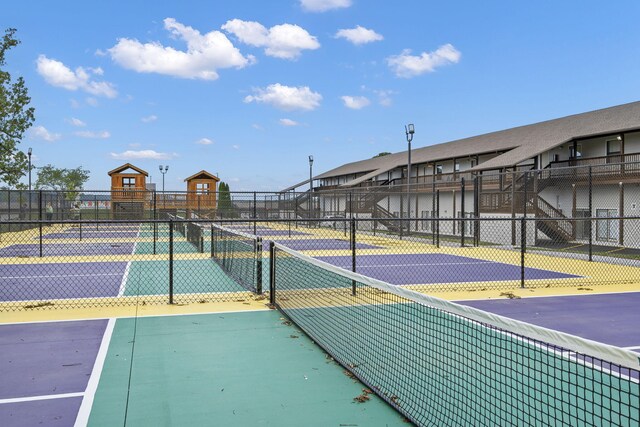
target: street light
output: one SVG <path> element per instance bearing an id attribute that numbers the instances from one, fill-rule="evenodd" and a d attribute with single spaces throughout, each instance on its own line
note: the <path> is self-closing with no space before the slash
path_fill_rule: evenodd
<path id="1" fill-rule="evenodd" d="M 161 165 L 160 164 L 159 169 L 162 174 L 163 179 L 162 182 L 162 190 L 164 194 L 165 188 L 165 175 L 167 172 L 169 168 L 169 166 L 167 165 L 165 166 Z"/>
<path id="2" fill-rule="evenodd" d="M 32 199 L 31 193 L 32 187 L 31 173 L 32 165 L 31 163 L 32 149 L 33 148 L 29 147 L 28 152 L 28 178 L 29 200 L 29 219 L 31 219 Z"/>
<path id="3" fill-rule="evenodd" d="M 313 190 L 312 171 L 313 162 L 314 160 L 312 155 L 310 155 L 308 156 L 309 164 L 309 170 L 310 170 L 309 174 L 310 178 L 309 182 L 310 188 L 310 192 L 314 191 Z"/>
<path id="4" fill-rule="evenodd" d="M 415 131 L 414 124 L 409 124 L 405 126 L 405 131 L 406 137 L 408 144 L 408 153 L 407 176 L 407 200 L 408 198 L 407 217 L 410 218 L 411 216 L 411 202 L 410 189 L 411 167 L 411 144 Z M 410 222 L 408 222 L 409 227 L 407 231 L 409 232 L 410 226 Z"/>

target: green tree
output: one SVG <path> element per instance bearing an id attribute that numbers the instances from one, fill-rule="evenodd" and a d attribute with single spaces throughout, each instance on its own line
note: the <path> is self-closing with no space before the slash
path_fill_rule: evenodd
<path id="1" fill-rule="evenodd" d="M 11 74 L 3 69 L 6 63 L 5 58 L 6 52 L 20 43 L 14 36 L 16 30 L 12 28 L 6 30 L 0 45 L 0 180 L 11 186 L 17 185 L 20 178 L 28 172 L 28 159 L 26 154 L 18 150 L 17 146 L 21 141 L 26 130 L 33 124 L 35 116 L 33 107 L 27 107 L 31 100 L 22 77 L 18 77 L 16 81 L 12 83 Z"/>
<path id="2" fill-rule="evenodd" d="M 74 201 L 78 194 L 83 188 L 84 184 L 88 181 L 91 172 L 80 167 L 73 169 L 62 169 L 56 168 L 49 164 L 39 169 L 38 175 L 35 185 L 36 190 L 43 189 L 59 191 L 65 191 L 65 199 Z"/>
<path id="3" fill-rule="evenodd" d="M 218 206 L 219 216 L 222 218 L 233 218 L 235 215 L 230 192 L 229 185 L 221 181 L 218 187 Z"/>
<path id="4" fill-rule="evenodd" d="M 378 154 L 373 157 L 374 158 L 381 157 L 392 154 L 389 152 L 382 152 Z"/>

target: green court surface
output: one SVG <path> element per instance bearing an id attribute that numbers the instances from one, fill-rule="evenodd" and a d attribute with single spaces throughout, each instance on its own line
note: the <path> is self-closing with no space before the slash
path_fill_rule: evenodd
<path id="1" fill-rule="evenodd" d="M 362 394 L 363 385 L 346 376 L 342 367 L 331 360 L 296 327 L 287 325 L 276 310 L 253 312 L 117 319 L 89 419 L 89 426 L 159 426 L 163 425 L 210 426 L 407 426 L 401 415 L 373 394 L 365 403 L 358 403 L 353 399 Z"/>
<path id="2" fill-rule="evenodd" d="M 196 259 L 194 260 L 175 260 L 173 268 L 173 289 L 175 294 L 230 292 L 247 291 L 226 275 L 224 271 L 211 259 Z M 123 295 L 127 296 L 148 295 L 164 295 L 169 293 L 168 274 L 169 262 L 164 260 L 156 261 L 136 261 L 131 263 Z"/>

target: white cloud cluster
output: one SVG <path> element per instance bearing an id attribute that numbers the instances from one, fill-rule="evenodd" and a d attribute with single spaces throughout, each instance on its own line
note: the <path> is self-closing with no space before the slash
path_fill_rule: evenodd
<path id="1" fill-rule="evenodd" d="M 290 87 L 276 83 L 264 88 L 254 88 L 255 95 L 246 96 L 243 102 L 248 103 L 253 102 L 269 104 L 279 109 L 287 111 L 300 110 L 310 111 L 315 109 L 319 106 L 322 99 L 322 95 L 316 92 L 311 91 L 309 87 L 305 86 L 301 87 Z"/>
<path id="2" fill-rule="evenodd" d="M 97 132 L 91 131 L 79 131 L 74 133 L 77 136 L 82 138 L 95 139 L 107 139 L 111 136 L 110 132 L 106 131 L 101 131 Z"/>
<path id="3" fill-rule="evenodd" d="M 62 135 L 58 133 L 53 133 L 47 130 L 44 126 L 39 125 L 32 128 L 31 133 L 33 137 L 38 139 L 42 139 L 48 142 L 53 142 L 60 139 Z"/>
<path id="4" fill-rule="evenodd" d="M 291 127 L 298 126 L 299 124 L 299 123 L 291 119 L 287 118 L 283 118 L 279 120 L 279 123 L 283 126 L 287 127 Z"/>
<path id="5" fill-rule="evenodd" d="M 249 21 L 245 21 L 238 19 L 234 19 L 229 21 L 220 28 L 236 36 L 242 43 L 257 47 L 265 47 L 264 53 L 268 56 L 285 59 L 295 59 L 299 57 L 303 50 L 314 50 L 319 48 L 320 44 L 315 37 L 311 35 L 304 29 L 296 25 L 288 24 L 277 25 L 268 29 L 258 22 Z"/>
<path id="6" fill-rule="evenodd" d="M 300 3 L 303 9 L 310 12 L 324 12 L 329 10 L 343 8 L 349 8 L 352 4 L 352 0 L 300 0 Z"/>
<path id="7" fill-rule="evenodd" d="M 79 119 L 73 117 L 68 120 L 73 126 L 78 127 L 82 127 L 86 126 L 86 123 Z"/>
<path id="8" fill-rule="evenodd" d="M 155 115 L 151 115 L 149 116 L 148 116 L 141 118 L 141 121 L 144 123 L 149 123 L 157 121 L 158 117 Z"/>
<path id="9" fill-rule="evenodd" d="M 369 99 L 365 97 L 361 96 L 342 96 L 341 99 L 343 100 L 344 104 L 347 108 L 358 110 L 370 105 L 371 103 Z"/>
<path id="10" fill-rule="evenodd" d="M 360 45 L 377 41 L 380 41 L 384 39 L 384 37 L 373 30 L 369 29 L 363 27 L 358 25 L 356 28 L 348 29 L 341 29 L 336 33 L 335 38 L 343 38 L 355 45 Z"/>
<path id="11" fill-rule="evenodd" d="M 37 71 L 45 80 L 49 84 L 56 87 L 60 87 L 72 91 L 81 90 L 96 96 L 103 96 L 109 98 L 116 98 L 117 92 L 113 84 L 105 81 L 96 81 L 92 79 L 92 75 L 102 75 L 103 73 L 101 69 L 77 67 L 74 71 L 69 68 L 61 62 L 54 59 L 47 58 L 45 55 L 39 55 L 37 62 Z"/>
<path id="12" fill-rule="evenodd" d="M 210 145 L 214 143 L 214 141 L 208 138 L 202 138 L 197 141 L 196 140 L 196 144 L 203 145 Z"/>
<path id="13" fill-rule="evenodd" d="M 121 153 L 117 153 L 111 152 L 110 155 L 113 159 L 124 160 L 152 159 L 155 160 L 164 160 L 173 158 L 178 156 L 174 153 L 169 153 L 157 152 L 154 150 L 141 150 L 137 151 L 133 150 L 128 150 Z"/>
<path id="14" fill-rule="evenodd" d="M 391 69 L 395 72 L 396 76 L 404 78 L 411 78 L 429 72 L 433 72 L 438 67 L 450 64 L 454 64 L 459 62 L 461 54 L 452 44 L 447 44 L 439 47 L 435 52 L 424 52 L 419 56 L 410 55 L 411 50 L 404 50 L 400 55 L 392 56 L 387 58 L 387 63 Z"/>
<path id="15" fill-rule="evenodd" d="M 116 45 L 107 50 L 112 59 L 122 67 L 143 73 L 155 73 L 190 79 L 215 80 L 219 77 L 217 70 L 224 68 L 242 68 L 256 61 L 252 56 L 245 57 L 240 52 L 221 31 L 212 31 L 203 35 L 197 30 L 191 27 L 183 25 L 172 18 L 166 18 L 163 22 L 166 30 L 170 31 L 173 36 L 186 42 L 188 50 L 182 51 L 156 42 L 142 43 L 137 40 L 124 38 L 119 39 Z"/>

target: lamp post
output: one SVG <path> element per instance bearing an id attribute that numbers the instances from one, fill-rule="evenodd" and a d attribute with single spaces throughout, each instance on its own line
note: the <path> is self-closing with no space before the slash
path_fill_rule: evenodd
<path id="1" fill-rule="evenodd" d="M 407 175 L 407 198 L 408 200 L 407 215 L 409 219 L 411 216 L 411 204 L 410 189 L 411 167 L 411 144 L 415 131 L 414 124 L 409 124 L 405 126 L 405 131 L 406 137 L 408 144 L 408 152 Z M 410 222 L 407 223 L 410 224 Z"/>
<path id="2" fill-rule="evenodd" d="M 162 188 L 163 204 L 163 208 L 166 207 L 165 185 L 165 175 L 168 171 L 169 167 L 168 165 L 165 166 L 161 165 L 160 164 L 159 169 L 162 175 Z"/>
<path id="3" fill-rule="evenodd" d="M 31 193 L 32 187 L 31 173 L 32 165 L 31 163 L 32 149 L 33 148 L 29 147 L 28 152 L 28 183 L 29 197 L 28 195 L 29 201 L 29 219 L 31 219 L 32 199 Z"/>

